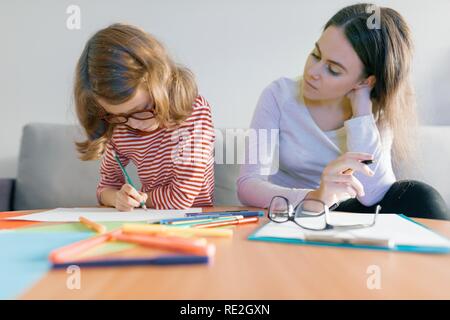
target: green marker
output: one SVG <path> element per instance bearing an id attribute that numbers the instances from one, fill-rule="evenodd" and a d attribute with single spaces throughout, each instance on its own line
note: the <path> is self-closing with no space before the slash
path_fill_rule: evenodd
<path id="1" fill-rule="evenodd" d="M 113 151 L 113 155 L 116 161 L 120 167 L 126 179 L 128 184 L 132 186 L 133 188 L 137 190 L 136 186 L 135 186 L 130 177 L 126 171 L 120 160 L 115 151 Z M 140 204 L 140 207 L 147 211 L 147 208 L 144 201 L 143 200 Z"/>

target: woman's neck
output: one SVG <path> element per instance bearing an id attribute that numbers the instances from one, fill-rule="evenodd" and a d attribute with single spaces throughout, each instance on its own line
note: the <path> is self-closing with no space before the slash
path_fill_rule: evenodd
<path id="1" fill-rule="evenodd" d="M 316 107 L 330 110 L 331 111 L 347 110 L 349 106 L 351 109 L 351 106 L 348 99 L 344 97 L 342 98 L 337 99 L 321 100 L 311 100 L 305 97 L 303 97 L 305 104 L 307 107 L 316 108 Z"/>
<path id="2" fill-rule="evenodd" d="M 316 100 L 312 101 L 304 97 L 305 105 L 313 119 L 319 127 L 324 131 L 328 131 L 337 129 L 342 127 L 345 121 L 350 119 L 353 115 L 351 105 L 349 99 L 344 98 L 337 100 L 327 100 L 329 101 L 321 100 L 320 101 Z"/>

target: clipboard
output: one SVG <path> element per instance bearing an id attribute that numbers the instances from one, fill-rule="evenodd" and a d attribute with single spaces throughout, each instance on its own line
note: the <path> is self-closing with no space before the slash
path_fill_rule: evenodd
<path id="1" fill-rule="evenodd" d="M 374 227 L 341 233 L 337 236 L 329 231 L 305 231 L 292 222 L 288 222 L 279 224 L 273 222 L 269 222 L 252 233 L 248 238 L 248 240 L 284 243 L 302 245 L 309 245 L 361 249 L 434 254 L 450 254 L 450 240 L 422 224 L 417 222 L 402 214 L 380 214 L 377 223 Z M 339 217 L 347 216 L 344 220 L 359 219 L 365 214 L 342 212 L 332 212 Z M 392 223 L 392 228 L 382 228 Z M 353 235 L 353 238 L 348 236 L 349 233 Z M 313 235 L 308 237 L 308 234 Z"/>

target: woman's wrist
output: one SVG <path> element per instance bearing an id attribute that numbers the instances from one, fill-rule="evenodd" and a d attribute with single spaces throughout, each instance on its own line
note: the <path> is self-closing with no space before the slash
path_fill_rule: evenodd
<path id="1" fill-rule="evenodd" d="M 352 109 L 353 118 L 365 116 L 372 114 L 372 104 L 371 100 L 367 100 L 369 101 L 361 101 L 356 104 Z"/>
<path id="2" fill-rule="evenodd" d="M 336 200 L 334 195 L 328 195 L 320 188 L 310 192 L 305 196 L 305 200 L 318 200 L 323 202 L 329 207 L 336 203 L 335 199 Z"/>

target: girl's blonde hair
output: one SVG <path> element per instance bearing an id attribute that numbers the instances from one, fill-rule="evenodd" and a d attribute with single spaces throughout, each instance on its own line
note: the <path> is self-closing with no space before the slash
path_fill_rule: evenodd
<path id="1" fill-rule="evenodd" d="M 106 145 L 111 138 L 114 126 L 99 118 L 100 107 L 98 103 L 98 97 L 113 105 L 121 104 L 131 99 L 136 93 L 138 88 L 146 88 L 155 106 L 155 117 L 161 127 L 165 127 L 180 124 L 192 113 L 192 105 L 198 94 L 196 83 L 193 74 L 187 69 L 174 63 L 167 53 L 165 49 L 153 36 L 134 26 L 123 24 L 114 24 L 99 31 L 89 39 L 78 61 L 75 74 L 74 95 L 77 116 L 87 136 L 87 140 L 76 144 L 81 160 L 94 160 L 100 158 L 105 150 Z"/>
<path id="2" fill-rule="evenodd" d="M 392 151 L 394 168 L 406 164 L 411 161 L 417 147 L 413 138 L 418 124 L 417 117 L 415 94 L 411 82 L 411 66 L 413 47 L 410 30 L 402 16 L 395 10 L 370 4 L 356 4 L 342 9 L 329 20 L 324 29 L 333 26 L 341 28 L 364 65 L 364 77 L 374 75 L 377 81 L 370 95 L 373 102 L 373 111 L 379 127 L 391 129 L 393 136 L 393 142 Z M 379 28 L 370 29 L 368 25 L 372 14 L 372 7 L 379 11 L 380 15 Z"/>

